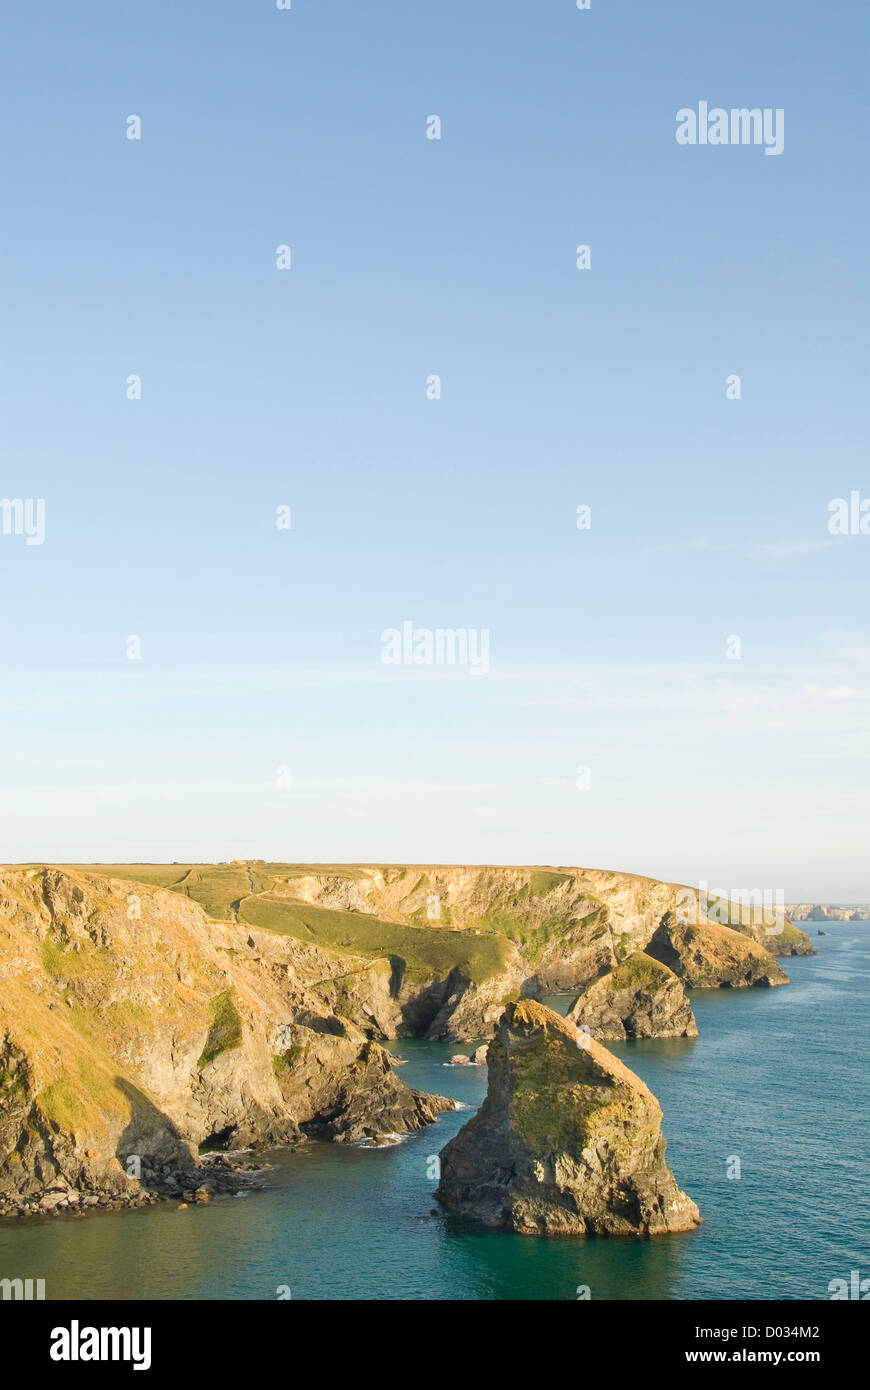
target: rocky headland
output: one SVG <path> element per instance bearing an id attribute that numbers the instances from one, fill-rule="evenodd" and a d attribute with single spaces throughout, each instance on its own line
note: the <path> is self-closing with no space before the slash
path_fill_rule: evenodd
<path id="1" fill-rule="evenodd" d="M 734 962 L 752 960 L 759 981 L 774 955 L 813 953 L 811 939 L 787 920 L 778 920 L 775 933 L 755 911 L 720 898 L 708 899 L 683 886 L 619 872 L 583 869 L 464 866 L 288 865 L 246 861 L 232 864 L 89 866 L 88 872 L 160 886 L 200 903 L 207 915 L 240 935 L 246 931 L 262 951 L 271 937 L 271 956 L 291 962 L 301 981 L 332 1011 L 376 1041 L 408 1036 L 467 1043 L 491 1036 L 506 1003 L 559 990 L 581 993 L 650 943 L 669 916 L 692 922 L 695 970 L 709 986 L 736 984 L 739 974 Z M 771 983 L 786 981 L 783 972 L 770 969 Z"/>
<path id="2" fill-rule="evenodd" d="M 751 939 L 726 927 L 710 922 L 680 922 L 673 913 L 667 913 L 644 949 L 647 953 L 667 966 L 690 988 L 739 988 L 755 986 L 775 986 L 787 984 L 789 979 L 769 951 Z"/>

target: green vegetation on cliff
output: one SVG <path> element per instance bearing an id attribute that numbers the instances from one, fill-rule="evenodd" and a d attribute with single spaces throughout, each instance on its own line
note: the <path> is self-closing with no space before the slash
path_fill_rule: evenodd
<path id="1" fill-rule="evenodd" d="M 658 961 L 640 951 L 621 961 L 612 974 L 611 984 L 614 989 L 632 989 L 645 986 L 652 987 L 660 987 L 663 980 L 669 978 L 671 973 Z"/>
<path id="2" fill-rule="evenodd" d="M 216 997 L 211 1005 L 212 1021 L 206 1042 L 197 1064 L 200 1069 L 210 1063 L 223 1052 L 239 1046 L 242 1040 L 241 1021 L 230 991 L 225 991 Z"/>

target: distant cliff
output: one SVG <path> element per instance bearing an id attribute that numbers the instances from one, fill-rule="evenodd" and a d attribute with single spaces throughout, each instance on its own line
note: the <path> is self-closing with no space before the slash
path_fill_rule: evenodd
<path id="1" fill-rule="evenodd" d="M 786 910 L 789 917 L 796 921 L 816 921 L 837 920 L 860 921 L 870 920 L 870 905 L 852 905 L 812 904 L 804 903 L 789 906 Z"/>

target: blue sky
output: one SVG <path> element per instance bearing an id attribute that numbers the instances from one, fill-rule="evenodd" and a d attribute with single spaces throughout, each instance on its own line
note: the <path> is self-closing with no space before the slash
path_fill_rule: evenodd
<path id="1" fill-rule="evenodd" d="M 866 6 L 642 4 L 482 1 L 296 0 L 288 13 L 263 0 L 72 6 L 51 2 L 7 16 L 3 58 L 4 348 L 0 362 L 1 496 L 46 499 L 45 544 L 0 535 L 3 772 L 0 829 L 6 860 L 233 858 L 556 863 L 624 868 L 680 881 L 783 888 L 788 899 L 868 900 L 869 536 L 831 537 L 828 501 L 870 488 L 867 460 Z M 785 110 L 785 148 L 678 146 L 675 112 L 701 102 Z M 402 624 L 490 631 L 491 669 L 384 666 L 380 634 Z M 741 375 L 742 400 L 725 399 L 728 374 Z M 127 115 L 142 117 L 142 140 L 126 139 Z M 591 270 L 576 270 L 577 244 L 591 246 Z M 141 375 L 142 400 L 126 400 L 126 379 Z M 575 527 L 577 505 L 593 507 L 589 531 Z M 292 246 L 292 270 L 275 268 L 280 244 Z M 425 138 L 429 115 L 441 116 L 442 140 Z M 442 377 L 442 399 L 425 398 L 429 375 Z M 292 529 L 276 529 L 279 505 L 292 507 Z M 726 659 L 730 635 L 741 637 L 742 659 Z M 141 660 L 125 656 L 131 634 L 141 638 Z"/>

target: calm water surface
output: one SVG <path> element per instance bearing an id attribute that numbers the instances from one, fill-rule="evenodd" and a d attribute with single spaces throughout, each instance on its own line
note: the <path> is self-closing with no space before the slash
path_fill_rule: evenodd
<path id="1" fill-rule="evenodd" d="M 485 1090 L 486 1068 L 445 1068 L 449 1055 L 472 1048 L 402 1040 L 391 1049 L 408 1060 L 400 1075 L 413 1086 L 450 1095 L 468 1107 L 394 1147 L 378 1150 L 315 1143 L 296 1153 L 272 1153 L 268 1190 L 180 1212 L 172 1208 L 0 1226 L 0 1277 L 45 1277 L 48 1298 L 179 1299 L 274 1299 L 280 1286 L 289 1286 L 293 1299 L 575 1299 L 579 1285 L 589 1285 L 593 1299 L 827 1298 L 829 1281 L 857 1269 L 870 1276 L 870 1203 L 866 1187 L 870 997 L 870 924 L 828 923 L 829 936 L 812 938 L 821 955 L 783 961 L 793 983 L 778 990 L 696 992 L 692 999 L 701 1035 L 697 1040 L 665 1040 L 611 1045 L 662 1102 L 670 1163 L 681 1186 L 698 1202 L 705 1222 L 694 1234 L 639 1241 L 541 1239 L 490 1231 L 435 1208 L 428 1161 L 473 1113 Z M 740 1159 L 740 1180 L 726 1178 L 730 1158 Z"/>

